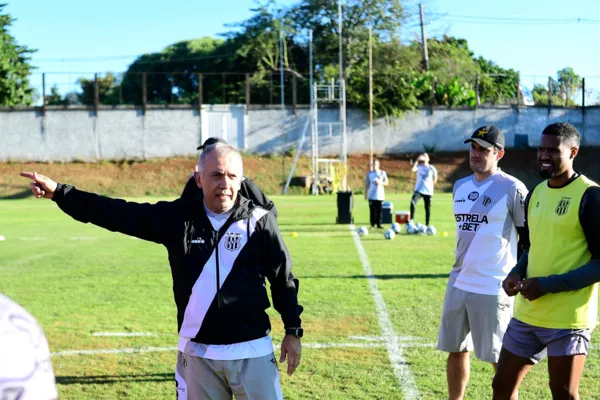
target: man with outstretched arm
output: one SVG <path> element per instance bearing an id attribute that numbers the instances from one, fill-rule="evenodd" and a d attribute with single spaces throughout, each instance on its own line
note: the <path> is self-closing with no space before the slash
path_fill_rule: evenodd
<path id="1" fill-rule="evenodd" d="M 269 280 L 274 307 L 281 315 L 286 333 L 281 346 L 281 363 L 287 358 L 287 371 L 290 376 L 299 365 L 301 354 L 301 307 L 297 302 L 298 281 L 291 272 L 291 259 L 272 214 L 238 194 L 244 166 L 240 154 L 229 145 L 216 144 L 206 148 L 199 158 L 195 181 L 203 190 L 203 200 L 183 199 L 153 204 L 140 204 L 84 192 L 66 184 L 58 184 L 49 178 L 36 173 L 24 172 L 20 175 L 32 180 L 31 187 L 35 197 L 52 199 L 65 212 L 77 220 L 164 245 L 167 249 L 172 272 L 179 336 L 176 375 L 178 399 L 232 399 L 232 397 L 250 399 L 282 399 L 278 371 L 270 335 L 271 324 L 266 310 L 270 305 L 264 280 Z"/>

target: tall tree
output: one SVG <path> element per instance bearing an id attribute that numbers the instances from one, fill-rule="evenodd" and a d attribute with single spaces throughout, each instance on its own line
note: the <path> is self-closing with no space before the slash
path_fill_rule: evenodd
<path id="1" fill-rule="evenodd" d="M 30 55 L 36 51 L 25 46 L 19 45 L 14 37 L 9 32 L 9 28 L 15 20 L 8 14 L 3 14 L 2 12 L 6 4 L 0 4 L 0 106 L 32 105 L 34 90 L 30 87 L 29 77 L 34 67 L 30 64 L 31 59 Z"/>

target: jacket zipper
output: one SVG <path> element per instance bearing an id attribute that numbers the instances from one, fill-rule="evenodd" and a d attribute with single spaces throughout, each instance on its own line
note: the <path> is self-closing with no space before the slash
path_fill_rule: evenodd
<path id="1" fill-rule="evenodd" d="M 219 255 L 219 247 L 220 237 L 219 232 L 217 232 L 216 253 L 216 294 L 217 298 L 218 308 L 222 308 L 220 293 L 220 276 Z"/>

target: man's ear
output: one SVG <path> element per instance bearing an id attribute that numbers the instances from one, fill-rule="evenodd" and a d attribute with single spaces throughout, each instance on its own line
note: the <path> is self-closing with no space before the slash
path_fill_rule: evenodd
<path id="1" fill-rule="evenodd" d="M 497 161 L 499 161 L 503 158 L 505 154 L 505 150 L 503 149 L 499 149 L 496 158 L 497 156 Z"/>
<path id="2" fill-rule="evenodd" d="M 570 159 L 574 159 L 578 154 L 579 148 L 574 146 L 574 147 L 571 148 L 570 157 Z"/>
<path id="3" fill-rule="evenodd" d="M 194 170 L 194 178 L 197 185 L 200 189 L 202 188 L 201 183 L 200 177 L 200 173 L 196 170 L 195 172 Z"/>

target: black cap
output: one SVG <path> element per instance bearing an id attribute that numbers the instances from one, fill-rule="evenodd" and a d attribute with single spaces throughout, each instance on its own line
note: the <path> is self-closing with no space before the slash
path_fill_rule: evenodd
<path id="1" fill-rule="evenodd" d="M 203 150 L 208 146 L 218 143 L 221 143 L 226 144 L 228 143 L 224 140 L 220 138 L 216 137 L 211 137 L 207 139 L 206 139 L 204 143 L 196 149 L 199 150 Z"/>
<path id="2" fill-rule="evenodd" d="M 503 149 L 505 145 L 505 138 L 503 133 L 497 129 L 493 124 L 489 126 L 484 126 L 477 129 L 472 135 L 470 139 L 466 139 L 464 143 L 474 142 L 485 148 L 489 148 L 493 146 Z"/>

